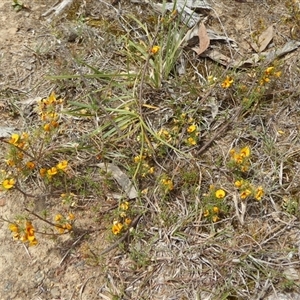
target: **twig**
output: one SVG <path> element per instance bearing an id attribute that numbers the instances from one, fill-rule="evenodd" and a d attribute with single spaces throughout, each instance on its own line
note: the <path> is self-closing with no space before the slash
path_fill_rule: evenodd
<path id="1" fill-rule="evenodd" d="M 33 215 L 39 219 L 47 223 L 52 226 L 59 228 L 63 228 L 64 229 L 61 225 L 57 224 L 55 224 L 49 221 L 35 213 L 27 208 L 25 208 L 25 212 L 26 211 Z"/>
<path id="2" fill-rule="evenodd" d="M 70 247 L 62 258 L 59 264 L 59 266 L 61 265 L 70 252 L 79 242 L 85 235 L 89 233 L 90 232 L 86 232 L 82 234 Z"/>

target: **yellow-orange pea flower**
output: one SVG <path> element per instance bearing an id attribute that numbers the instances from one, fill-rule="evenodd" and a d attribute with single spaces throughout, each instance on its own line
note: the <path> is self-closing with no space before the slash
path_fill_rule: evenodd
<path id="1" fill-rule="evenodd" d="M 35 168 L 35 164 L 31 161 L 30 161 L 26 163 L 26 167 L 29 169 L 33 170 Z"/>
<path id="2" fill-rule="evenodd" d="M 172 180 L 168 179 L 162 179 L 161 181 L 164 186 L 169 190 L 170 190 L 170 191 L 174 189 L 174 186 Z"/>
<path id="3" fill-rule="evenodd" d="M 230 76 L 226 76 L 226 78 L 221 85 L 222 87 L 222 88 L 226 89 L 230 87 L 233 83 L 234 82 L 232 78 Z"/>
<path id="4" fill-rule="evenodd" d="M 245 199 L 249 196 L 250 196 L 252 192 L 250 191 L 252 190 L 247 189 L 243 191 L 242 191 L 240 195 L 241 199 Z"/>
<path id="5" fill-rule="evenodd" d="M 196 130 L 197 126 L 194 124 L 190 125 L 187 129 L 187 132 L 190 133 L 194 132 Z"/>
<path id="6" fill-rule="evenodd" d="M 240 152 L 240 156 L 244 157 L 242 158 L 246 157 L 249 157 L 251 153 L 250 149 L 247 145 L 246 147 L 242 148 Z"/>
<path id="7" fill-rule="evenodd" d="M 39 171 L 39 172 L 42 178 L 43 177 L 46 175 L 47 171 L 47 169 L 43 168 L 42 167 Z"/>
<path id="8" fill-rule="evenodd" d="M 215 222 L 219 221 L 221 219 L 216 215 L 212 217 L 212 221 Z"/>
<path id="9" fill-rule="evenodd" d="M 16 164 L 15 163 L 12 159 L 8 159 L 6 162 L 8 166 L 12 167 Z"/>
<path id="10" fill-rule="evenodd" d="M 65 225 L 64 223 L 64 228 L 68 230 L 68 231 L 72 230 L 72 225 L 70 223 L 66 223 Z"/>
<path id="11" fill-rule="evenodd" d="M 215 214 L 219 214 L 220 210 L 217 206 L 214 206 L 213 209 L 213 211 Z"/>
<path id="12" fill-rule="evenodd" d="M 208 217 L 209 215 L 209 210 L 205 210 L 203 215 L 205 216 L 203 217 Z"/>
<path id="13" fill-rule="evenodd" d="M 48 124 L 45 124 L 43 128 L 45 130 L 43 131 L 49 132 L 51 129 L 51 124 L 47 123 Z"/>
<path id="14" fill-rule="evenodd" d="M 264 195 L 264 191 L 262 187 L 258 187 L 256 190 L 255 195 L 255 199 L 259 201 L 261 200 L 261 199 Z"/>
<path id="15" fill-rule="evenodd" d="M 58 169 L 61 170 L 65 170 L 66 169 L 68 165 L 68 161 L 64 160 L 60 162 L 56 165 L 57 170 Z"/>
<path id="16" fill-rule="evenodd" d="M 53 167 L 48 170 L 47 171 L 47 175 L 51 177 L 52 176 L 56 175 L 58 171 L 56 167 Z"/>
<path id="17" fill-rule="evenodd" d="M 129 202 L 127 201 L 123 202 L 120 204 L 120 209 L 124 210 L 128 210 L 129 208 Z"/>
<path id="18" fill-rule="evenodd" d="M 190 137 L 187 139 L 187 143 L 192 146 L 195 146 L 197 144 L 196 140 L 192 137 Z"/>
<path id="19" fill-rule="evenodd" d="M 62 220 L 63 216 L 61 214 L 57 214 L 56 216 L 55 214 L 54 221 L 57 222 L 58 222 Z"/>
<path id="20" fill-rule="evenodd" d="M 215 193 L 216 198 L 221 199 L 223 199 L 224 198 L 226 193 L 225 192 L 223 189 L 218 189 Z"/>
<path id="21" fill-rule="evenodd" d="M 120 222 L 116 221 L 113 223 L 112 231 L 113 233 L 114 234 L 116 235 L 120 233 L 123 227 L 123 226 Z"/>
<path id="22" fill-rule="evenodd" d="M 130 218 L 126 218 L 125 220 L 125 224 L 128 226 L 131 224 L 132 220 Z"/>
<path id="23" fill-rule="evenodd" d="M 150 53 L 154 55 L 157 54 L 159 52 L 160 48 L 160 46 L 156 45 L 157 46 L 153 46 L 150 52 L 152 52 Z"/>
<path id="24" fill-rule="evenodd" d="M 9 228 L 12 232 L 17 233 L 19 232 L 19 226 L 17 224 L 13 223 L 11 223 L 10 225 L 9 223 Z"/>
<path id="25" fill-rule="evenodd" d="M 243 184 L 243 180 L 236 180 L 234 184 L 236 186 L 234 187 L 240 188 Z"/>
<path id="26" fill-rule="evenodd" d="M 8 190 L 12 188 L 13 188 L 13 187 L 15 184 L 15 179 L 11 178 L 12 179 L 5 179 L 2 183 L 3 188 Z"/>
<path id="27" fill-rule="evenodd" d="M 75 215 L 73 213 L 69 212 L 68 217 L 69 220 L 74 220 L 75 219 Z"/>
<path id="28" fill-rule="evenodd" d="M 20 138 L 19 134 L 12 134 L 11 138 L 8 142 L 13 145 L 17 146 L 18 144 L 18 142 Z"/>

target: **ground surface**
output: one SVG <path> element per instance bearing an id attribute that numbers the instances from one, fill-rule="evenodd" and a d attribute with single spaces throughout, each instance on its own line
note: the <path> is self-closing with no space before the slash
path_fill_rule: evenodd
<path id="1" fill-rule="evenodd" d="M 113 187 L 98 183 L 107 194 L 86 193 L 74 209 L 77 231 L 57 238 L 43 238 L 38 235 L 39 245 L 27 248 L 24 244 L 12 240 L 6 222 L 0 222 L 0 299 L 261 299 L 300 299 L 298 292 L 300 282 L 299 187 L 300 181 L 299 162 L 299 67 L 299 49 L 283 56 L 280 62 L 280 69 L 284 74 L 278 86 L 266 94 L 262 106 L 254 115 L 255 107 L 245 118 L 241 116 L 208 147 L 205 155 L 201 147 L 216 133 L 227 118 L 225 113 L 208 125 L 208 133 L 198 147 L 191 149 L 192 158 L 178 155 L 164 149 L 152 162 L 158 170 L 152 178 L 137 180 L 139 191 L 149 188 L 149 193 L 135 204 L 136 215 L 142 214 L 139 224 L 142 234 L 137 234 L 130 242 L 103 255 L 98 255 L 114 242 L 109 234 L 111 219 L 103 213 L 117 206 Z M 23 1 L 29 7 L 17 12 L 13 9 L 11 0 L 2 0 L 0 4 L 0 125 L 14 131 L 25 131 L 35 122 L 31 104 L 55 91 L 64 98 L 80 102 L 88 91 L 99 89 L 99 94 L 111 93 L 95 82 L 73 81 L 58 82 L 45 79 L 46 75 L 82 74 L 76 58 L 102 70 L 124 72 L 127 66 L 126 56 L 118 51 L 124 48 L 120 36 L 125 33 L 118 20 L 121 7 L 124 15 L 132 12 L 137 16 L 149 14 L 149 22 L 153 21 L 152 8 L 144 4 L 121 3 L 113 7 L 97 0 L 78 1 L 64 14 L 50 23 L 49 16 L 41 16 L 57 1 Z M 290 21 L 288 7 L 278 1 L 246 2 L 224 0 L 213 2 L 214 12 L 208 22 L 209 26 L 219 32 L 224 32 L 239 44 L 239 54 L 245 56 L 254 53 L 249 41 L 250 32 L 261 32 L 273 23 L 276 32 L 270 47 L 280 48 L 291 38 L 298 39 L 299 29 L 294 19 Z M 245 223 L 241 219 L 242 207 L 234 207 L 234 195 L 227 198 L 234 213 L 215 227 L 203 221 L 202 194 L 207 193 L 210 184 L 215 183 L 229 193 L 233 189 L 226 180 L 232 176 L 221 163 L 228 158 L 228 150 L 239 143 L 250 144 L 257 159 L 252 161 L 256 183 L 265 187 L 265 201 L 248 204 Z M 201 78 L 213 74 L 218 64 L 198 57 L 188 50 L 188 59 L 194 67 L 195 74 L 178 86 L 151 91 L 147 85 L 144 98 L 148 108 L 160 106 L 155 116 L 150 112 L 149 122 L 158 128 L 174 116 L 178 107 L 198 115 L 196 102 L 207 92 L 202 86 Z M 136 138 L 129 137 L 117 142 L 112 149 L 106 148 L 102 139 L 95 136 L 94 141 L 108 161 L 129 168 L 127 164 L 140 151 L 135 145 Z M 24 203 L 29 199 L 16 191 L 0 193 L 0 212 L 3 219 L 10 220 L 23 212 Z M 82 132 L 91 131 L 98 125 L 98 116 L 81 122 L 80 117 L 67 118 L 61 143 L 80 140 Z M 29 182 L 25 189 L 38 196 L 30 206 L 38 215 L 45 209 L 52 215 L 60 212 L 59 199 L 53 195 L 41 197 L 38 182 Z M 216 98 L 220 103 L 218 112 L 238 106 L 239 97 L 221 89 L 210 92 L 210 108 Z M 166 169 L 174 181 L 176 190 L 167 196 L 157 192 L 157 179 Z M 77 177 L 82 173 L 84 163 L 91 157 L 85 153 L 77 155 L 77 162 L 71 169 Z M 289 211 L 283 208 L 283 199 L 293 199 L 293 206 Z M 256 76 L 251 68 L 245 74 L 244 84 Z M 196 88 L 185 98 L 184 89 L 186 85 Z M 104 181 L 94 167 L 92 177 Z M 172 105 L 163 101 L 173 98 L 175 93 L 177 100 Z M 95 23 L 81 22 L 83 17 L 93 19 Z M 134 84 L 129 82 L 125 90 L 130 90 Z M 186 175 L 197 172 L 196 179 Z M 36 224 L 42 225 L 41 220 L 35 220 Z M 120 151 L 120 157 L 113 154 Z M 5 154 L 1 159 L 4 165 Z M 172 85 L 166 81 L 165 86 Z"/>

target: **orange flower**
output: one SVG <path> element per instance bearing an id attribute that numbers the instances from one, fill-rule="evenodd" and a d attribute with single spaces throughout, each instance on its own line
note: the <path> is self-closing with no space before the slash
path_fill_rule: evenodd
<path id="1" fill-rule="evenodd" d="M 43 177 L 46 175 L 47 171 L 45 168 L 41 168 L 39 171 L 39 172 L 42 178 Z"/>
<path id="2" fill-rule="evenodd" d="M 33 170 L 35 168 L 35 164 L 31 161 L 30 161 L 26 163 L 27 168 Z"/>

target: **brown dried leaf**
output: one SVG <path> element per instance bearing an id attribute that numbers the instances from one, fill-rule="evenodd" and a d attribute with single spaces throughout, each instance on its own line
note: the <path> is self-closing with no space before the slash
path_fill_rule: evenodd
<path id="1" fill-rule="evenodd" d="M 198 31 L 199 41 L 199 47 L 197 47 L 191 48 L 199 55 L 203 53 L 203 52 L 207 50 L 210 44 L 210 40 L 205 26 L 204 23 L 200 23 Z"/>
<path id="2" fill-rule="evenodd" d="M 251 45 L 256 52 L 261 52 L 265 50 L 273 38 L 274 34 L 273 25 L 270 25 L 265 31 L 260 34 L 256 43 L 252 43 Z"/>

